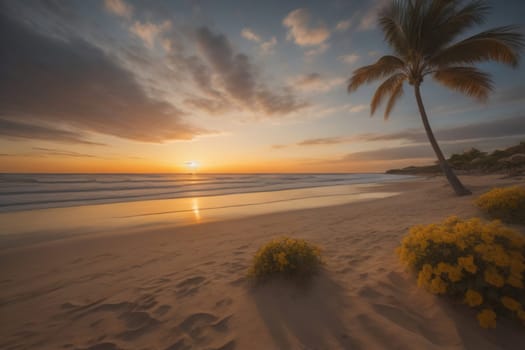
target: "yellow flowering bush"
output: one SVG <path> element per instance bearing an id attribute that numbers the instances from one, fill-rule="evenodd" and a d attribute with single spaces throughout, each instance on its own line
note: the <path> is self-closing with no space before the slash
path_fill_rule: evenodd
<path id="1" fill-rule="evenodd" d="M 499 219 L 506 222 L 513 223 L 518 223 L 525 224 L 525 188 L 517 186 L 502 188 L 495 188 L 479 197 L 475 202 L 476 205 L 490 217 L 494 219 Z"/>
<path id="2" fill-rule="evenodd" d="M 418 285 L 435 294 L 446 295 L 462 302 L 471 307 L 479 309 L 478 319 L 482 328 L 495 327 L 497 316 L 505 316 L 518 319 L 525 323 L 525 235 L 502 225 L 500 221 L 484 222 L 478 218 L 463 220 L 456 217 L 450 217 L 440 224 L 420 225 L 411 227 L 397 251 L 403 264 L 415 270 L 417 274 Z"/>
<path id="3" fill-rule="evenodd" d="M 311 277 L 322 265 L 320 248 L 304 240 L 284 237 L 280 239 L 275 239 L 260 248 L 254 256 L 250 274 L 258 280 L 263 280 L 278 275 L 286 277 L 303 279 Z"/>

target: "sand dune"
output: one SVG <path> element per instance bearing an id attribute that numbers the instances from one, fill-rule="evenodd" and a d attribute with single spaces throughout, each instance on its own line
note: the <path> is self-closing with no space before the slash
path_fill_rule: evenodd
<path id="1" fill-rule="evenodd" d="M 413 277 L 402 269 L 393 251 L 410 225 L 438 221 L 453 213 L 463 217 L 480 215 L 471 203 L 472 197 L 456 198 L 441 178 L 381 186 L 377 190 L 402 191 L 400 196 L 339 206 L 274 214 L 236 220 L 183 227 L 168 227 L 125 234 L 110 232 L 97 236 L 67 239 L 14 248 L 0 250 L 0 349 L 79 349 L 102 350 L 127 349 L 381 349 L 514 349 L 525 342 L 525 333 L 519 325 L 501 320 L 495 330 L 484 330 L 479 327 L 472 311 L 461 305 L 454 305 L 417 288 Z M 259 246 L 271 238 L 284 235 L 304 238 L 322 246 L 326 263 L 322 272 L 307 286 L 294 286 L 281 280 L 255 288 L 245 276 L 253 254 Z M 519 181 L 492 177 L 465 177 L 464 181 L 478 194 L 492 186 Z"/>

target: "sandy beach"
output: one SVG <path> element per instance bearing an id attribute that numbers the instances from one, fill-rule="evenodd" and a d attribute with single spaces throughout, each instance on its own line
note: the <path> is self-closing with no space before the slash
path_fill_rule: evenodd
<path id="1" fill-rule="evenodd" d="M 137 229 L 132 232 L 110 231 L 99 234 L 42 242 L 26 238 L 23 245 L 0 250 L 0 349 L 82 349 L 101 350 L 124 349 L 229 349 L 516 349 L 525 342 L 525 332 L 518 324 L 499 319 L 497 329 L 485 330 L 479 327 L 473 311 L 417 288 L 414 277 L 402 268 L 394 251 L 410 225 L 440 221 L 450 215 L 468 217 L 481 215 L 472 204 L 473 197 L 495 186 L 523 183 L 523 179 L 505 179 L 498 176 L 465 176 L 461 179 L 473 190 L 474 196 L 456 197 L 442 177 L 425 178 L 403 183 L 389 183 L 377 187 L 376 191 L 401 192 L 398 196 L 363 201 L 344 205 L 277 213 L 232 220 L 185 226 Z M 273 238 L 282 236 L 304 238 L 322 247 L 325 264 L 322 272 L 306 288 L 278 280 L 256 288 L 246 276 L 253 255 L 259 246 Z M 523 227 L 515 227 L 525 233 Z"/>

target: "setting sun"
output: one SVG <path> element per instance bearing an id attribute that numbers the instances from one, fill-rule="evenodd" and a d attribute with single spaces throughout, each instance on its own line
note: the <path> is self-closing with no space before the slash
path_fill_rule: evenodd
<path id="1" fill-rule="evenodd" d="M 186 160 L 185 165 L 189 170 L 193 171 L 196 171 L 199 167 L 199 162 L 193 160 L 191 161 L 187 161 Z"/>

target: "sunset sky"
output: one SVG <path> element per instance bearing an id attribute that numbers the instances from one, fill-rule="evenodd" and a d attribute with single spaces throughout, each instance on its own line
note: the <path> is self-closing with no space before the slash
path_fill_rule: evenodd
<path id="1" fill-rule="evenodd" d="M 95 1 L 1 1 L 0 9 L 0 172 L 186 172 L 190 161 L 198 162 L 201 172 L 345 172 L 382 171 L 390 168 L 433 162 L 433 154 L 424 134 L 412 91 L 406 85 L 405 95 L 385 122 L 382 109 L 371 119 L 369 105 L 376 83 L 347 95 L 346 82 L 355 68 L 375 62 L 381 55 L 390 53 L 376 24 L 377 10 L 387 1 L 242 1 L 137 1 L 117 0 Z M 427 79 L 422 86 L 423 98 L 433 127 L 445 153 L 457 152 L 474 146 L 487 151 L 512 145 L 525 139 L 525 65 L 524 59 L 516 70 L 497 64 L 479 65 L 493 75 L 495 90 L 487 103 L 483 104 L 448 90 Z M 489 1 L 493 8 L 485 25 L 474 30 L 509 24 L 525 25 L 525 4 L 522 0 Z"/>

